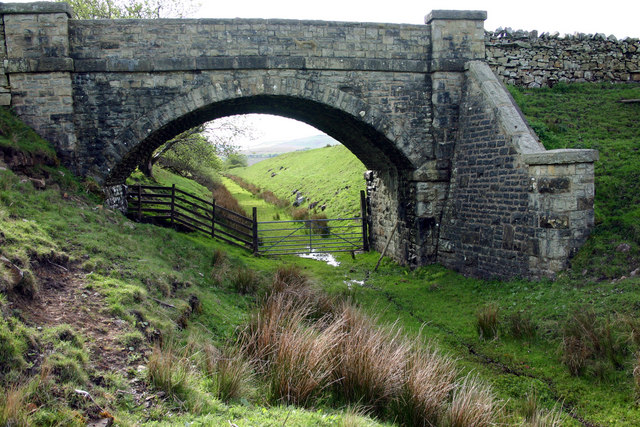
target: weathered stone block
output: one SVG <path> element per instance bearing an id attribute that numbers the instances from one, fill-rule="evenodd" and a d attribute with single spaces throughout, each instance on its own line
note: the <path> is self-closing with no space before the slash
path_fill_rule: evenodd
<path id="1" fill-rule="evenodd" d="M 548 213 L 540 216 L 540 228 L 563 229 L 569 229 L 569 217 L 566 215 L 559 215 L 552 213 Z"/>
<path id="2" fill-rule="evenodd" d="M 548 178 L 542 177 L 537 180 L 537 189 L 539 193 L 562 193 L 566 192 L 570 190 L 570 179 L 565 177 L 566 178 Z"/>

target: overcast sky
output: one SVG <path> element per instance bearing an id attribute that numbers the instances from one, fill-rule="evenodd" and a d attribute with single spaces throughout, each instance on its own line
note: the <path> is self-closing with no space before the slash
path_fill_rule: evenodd
<path id="1" fill-rule="evenodd" d="M 612 34 L 619 38 L 629 37 L 640 38 L 640 0 L 605 1 L 583 0 L 538 0 L 534 1 L 502 0 L 433 0 L 429 1 L 401 0 L 327 0 L 315 1 L 293 0 L 194 0 L 202 5 L 192 16 L 200 18 L 272 18 L 397 23 L 424 24 L 424 17 L 433 9 L 485 10 L 489 14 L 484 29 L 493 30 L 499 27 L 551 33 L 570 34 L 575 32 Z M 255 117 L 254 123 L 262 141 L 283 140 L 319 134 L 317 130 L 302 123 L 270 116 Z M 20 3 L 26 0 L 12 0 Z"/>

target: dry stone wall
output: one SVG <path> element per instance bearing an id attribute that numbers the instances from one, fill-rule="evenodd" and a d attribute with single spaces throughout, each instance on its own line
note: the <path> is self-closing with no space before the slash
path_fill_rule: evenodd
<path id="1" fill-rule="evenodd" d="M 499 29 L 493 32 L 485 32 L 486 60 L 494 72 L 507 84 L 528 87 L 549 87 L 559 82 L 640 82 L 640 40 L 636 38 L 628 38 L 620 41 L 613 36 L 581 34 L 569 35 L 561 37 L 557 34 L 542 33 Z"/>

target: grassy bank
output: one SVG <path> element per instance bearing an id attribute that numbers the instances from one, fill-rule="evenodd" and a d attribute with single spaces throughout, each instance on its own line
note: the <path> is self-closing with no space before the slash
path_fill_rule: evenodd
<path id="1" fill-rule="evenodd" d="M 307 199 L 301 206 L 306 207 L 311 203 L 316 203 L 316 211 L 321 212 L 320 206 L 326 205 L 326 209 L 322 212 L 330 218 L 342 218 L 358 216 L 360 212 L 360 191 L 365 189 L 365 183 L 363 175 L 366 168 L 346 147 L 340 145 L 312 150 L 288 153 L 262 161 L 250 167 L 233 169 L 229 172 L 246 180 L 259 187 L 270 190 L 280 198 L 291 202 L 295 200 L 295 191 L 299 192 Z"/>
<path id="2" fill-rule="evenodd" d="M 0 425 L 85 425 L 89 419 L 114 418 L 117 425 L 170 425 L 190 423 L 194 425 L 271 425 L 285 422 L 295 425 L 381 425 L 359 413 L 358 409 L 319 404 L 307 409 L 291 407 L 263 392 L 263 381 L 250 371 L 242 393 L 230 395 L 222 384 L 223 355 L 233 351 L 237 328 L 247 322 L 259 298 L 258 290 L 266 286 L 281 263 L 251 257 L 242 250 L 227 247 L 207 238 L 129 221 L 122 214 L 105 209 L 98 198 L 90 194 L 91 185 L 77 181 L 66 171 L 52 167 L 37 178 L 46 180 L 46 189 L 35 189 L 31 180 L 3 167 L 0 173 Z M 49 146 L 9 115 L 3 118 L 20 131 L 9 138 L 31 137 L 24 145 Z M 164 182 L 181 180 L 167 175 Z M 190 188 L 205 193 L 206 189 Z"/>

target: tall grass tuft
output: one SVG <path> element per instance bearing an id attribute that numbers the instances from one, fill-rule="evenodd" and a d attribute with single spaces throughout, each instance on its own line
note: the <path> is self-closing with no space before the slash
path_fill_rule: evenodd
<path id="1" fill-rule="evenodd" d="M 478 427 L 495 425 L 498 410 L 496 400 L 489 387 L 480 382 L 477 377 L 467 375 L 462 381 L 458 383 L 453 393 L 452 401 L 445 414 L 445 425 L 452 427 Z"/>
<path id="2" fill-rule="evenodd" d="M 516 312 L 509 315 L 507 319 L 509 331 L 512 337 L 519 339 L 532 339 L 536 335 L 538 326 L 529 314 L 518 312 Z"/>
<path id="3" fill-rule="evenodd" d="M 227 276 L 229 272 L 229 266 L 228 255 L 225 251 L 220 249 L 215 249 L 212 255 L 212 264 L 211 277 L 212 281 L 215 286 L 220 286 L 223 282 Z"/>
<path id="4" fill-rule="evenodd" d="M 301 207 L 299 208 L 293 209 L 291 215 L 293 219 L 294 220 L 298 221 L 302 220 L 306 220 L 309 216 L 309 212 L 307 208 Z"/>
<path id="5" fill-rule="evenodd" d="M 151 385 L 158 390 L 163 391 L 169 395 L 183 399 L 188 394 L 190 375 L 190 362 L 183 351 L 178 350 L 173 342 L 169 342 L 162 346 L 156 344 L 153 349 L 148 361 L 147 368 L 147 376 Z"/>
<path id="6" fill-rule="evenodd" d="M 255 271 L 249 268 L 239 268 L 236 272 L 235 276 L 232 279 L 232 285 L 235 291 L 242 295 L 248 295 L 246 294 L 255 295 L 260 287 L 260 279 Z"/>
<path id="7" fill-rule="evenodd" d="M 589 367 L 593 373 L 600 377 L 604 376 L 610 367 L 617 369 L 622 367 L 622 359 L 628 347 L 610 319 L 604 319 L 597 316 L 592 308 L 579 308 L 570 313 L 563 327 L 562 355 L 561 360 L 567 367 L 572 375 L 580 375 L 585 373 Z"/>
<path id="8" fill-rule="evenodd" d="M 315 287 L 307 275 L 305 275 L 298 266 L 292 265 L 280 266 L 275 272 L 269 294 L 283 293 L 288 294 L 297 301 L 303 302 L 309 308 L 308 317 L 318 319 L 334 313 L 335 309 L 335 300 Z"/>
<path id="9" fill-rule="evenodd" d="M 405 425 L 438 425 L 451 393 L 455 387 L 455 381 L 457 374 L 454 359 L 441 355 L 435 347 L 430 346 L 423 350 L 415 350 L 407 362 L 406 369 L 406 376 L 401 393 L 395 405 L 397 418 Z"/>
<path id="10" fill-rule="evenodd" d="M 280 334 L 292 324 L 301 324 L 308 315 L 310 311 L 309 307 L 287 294 L 280 293 L 268 296 L 257 312 L 252 317 L 240 334 L 239 341 L 242 349 L 257 366 L 259 371 L 263 373 L 267 371 L 272 353 L 276 347 Z"/>
<path id="11" fill-rule="evenodd" d="M 332 374 L 338 362 L 338 355 L 334 350 L 340 340 L 341 332 L 337 324 L 333 324 L 319 333 L 313 329 L 298 322 L 288 324 L 279 335 L 270 355 L 269 385 L 272 398 L 279 403 L 307 406 L 317 401 L 330 384 Z"/>
<path id="12" fill-rule="evenodd" d="M 336 348 L 341 359 L 334 373 L 335 389 L 338 395 L 348 402 L 356 402 L 377 412 L 382 413 L 391 400 L 400 394 L 403 383 L 405 361 L 409 355 L 410 345 L 401 337 L 399 328 L 384 328 L 376 326 L 376 321 L 362 313 L 351 305 L 344 304 L 339 319 L 344 331 L 343 338 Z"/>
<path id="13" fill-rule="evenodd" d="M 499 316 L 499 309 L 496 303 L 490 303 L 480 308 L 476 313 L 476 328 L 481 339 L 491 339 L 496 338 L 498 334 Z"/>
<path id="14" fill-rule="evenodd" d="M 243 397 L 248 398 L 253 392 L 252 382 L 253 380 L 253 374 L 250 363 L 238 349 L 234 347 L 226 347 L 221 351 L 210 344 L 204 347 L 205 363 L 205 369 L 208 375 L 212 378 L 216 395 L 219 399 L 226 402 L 239 399 Z"/>
<path id="15" fill-rule="evenodd" d="M 26 390 L 24 387 L 14 386 L 10 386 L 4 390 L 4 394 L 0 396 L 0 425 L 7 426 L 18 426 L 29 425 L 25 408 L 25 400 Z"/>

